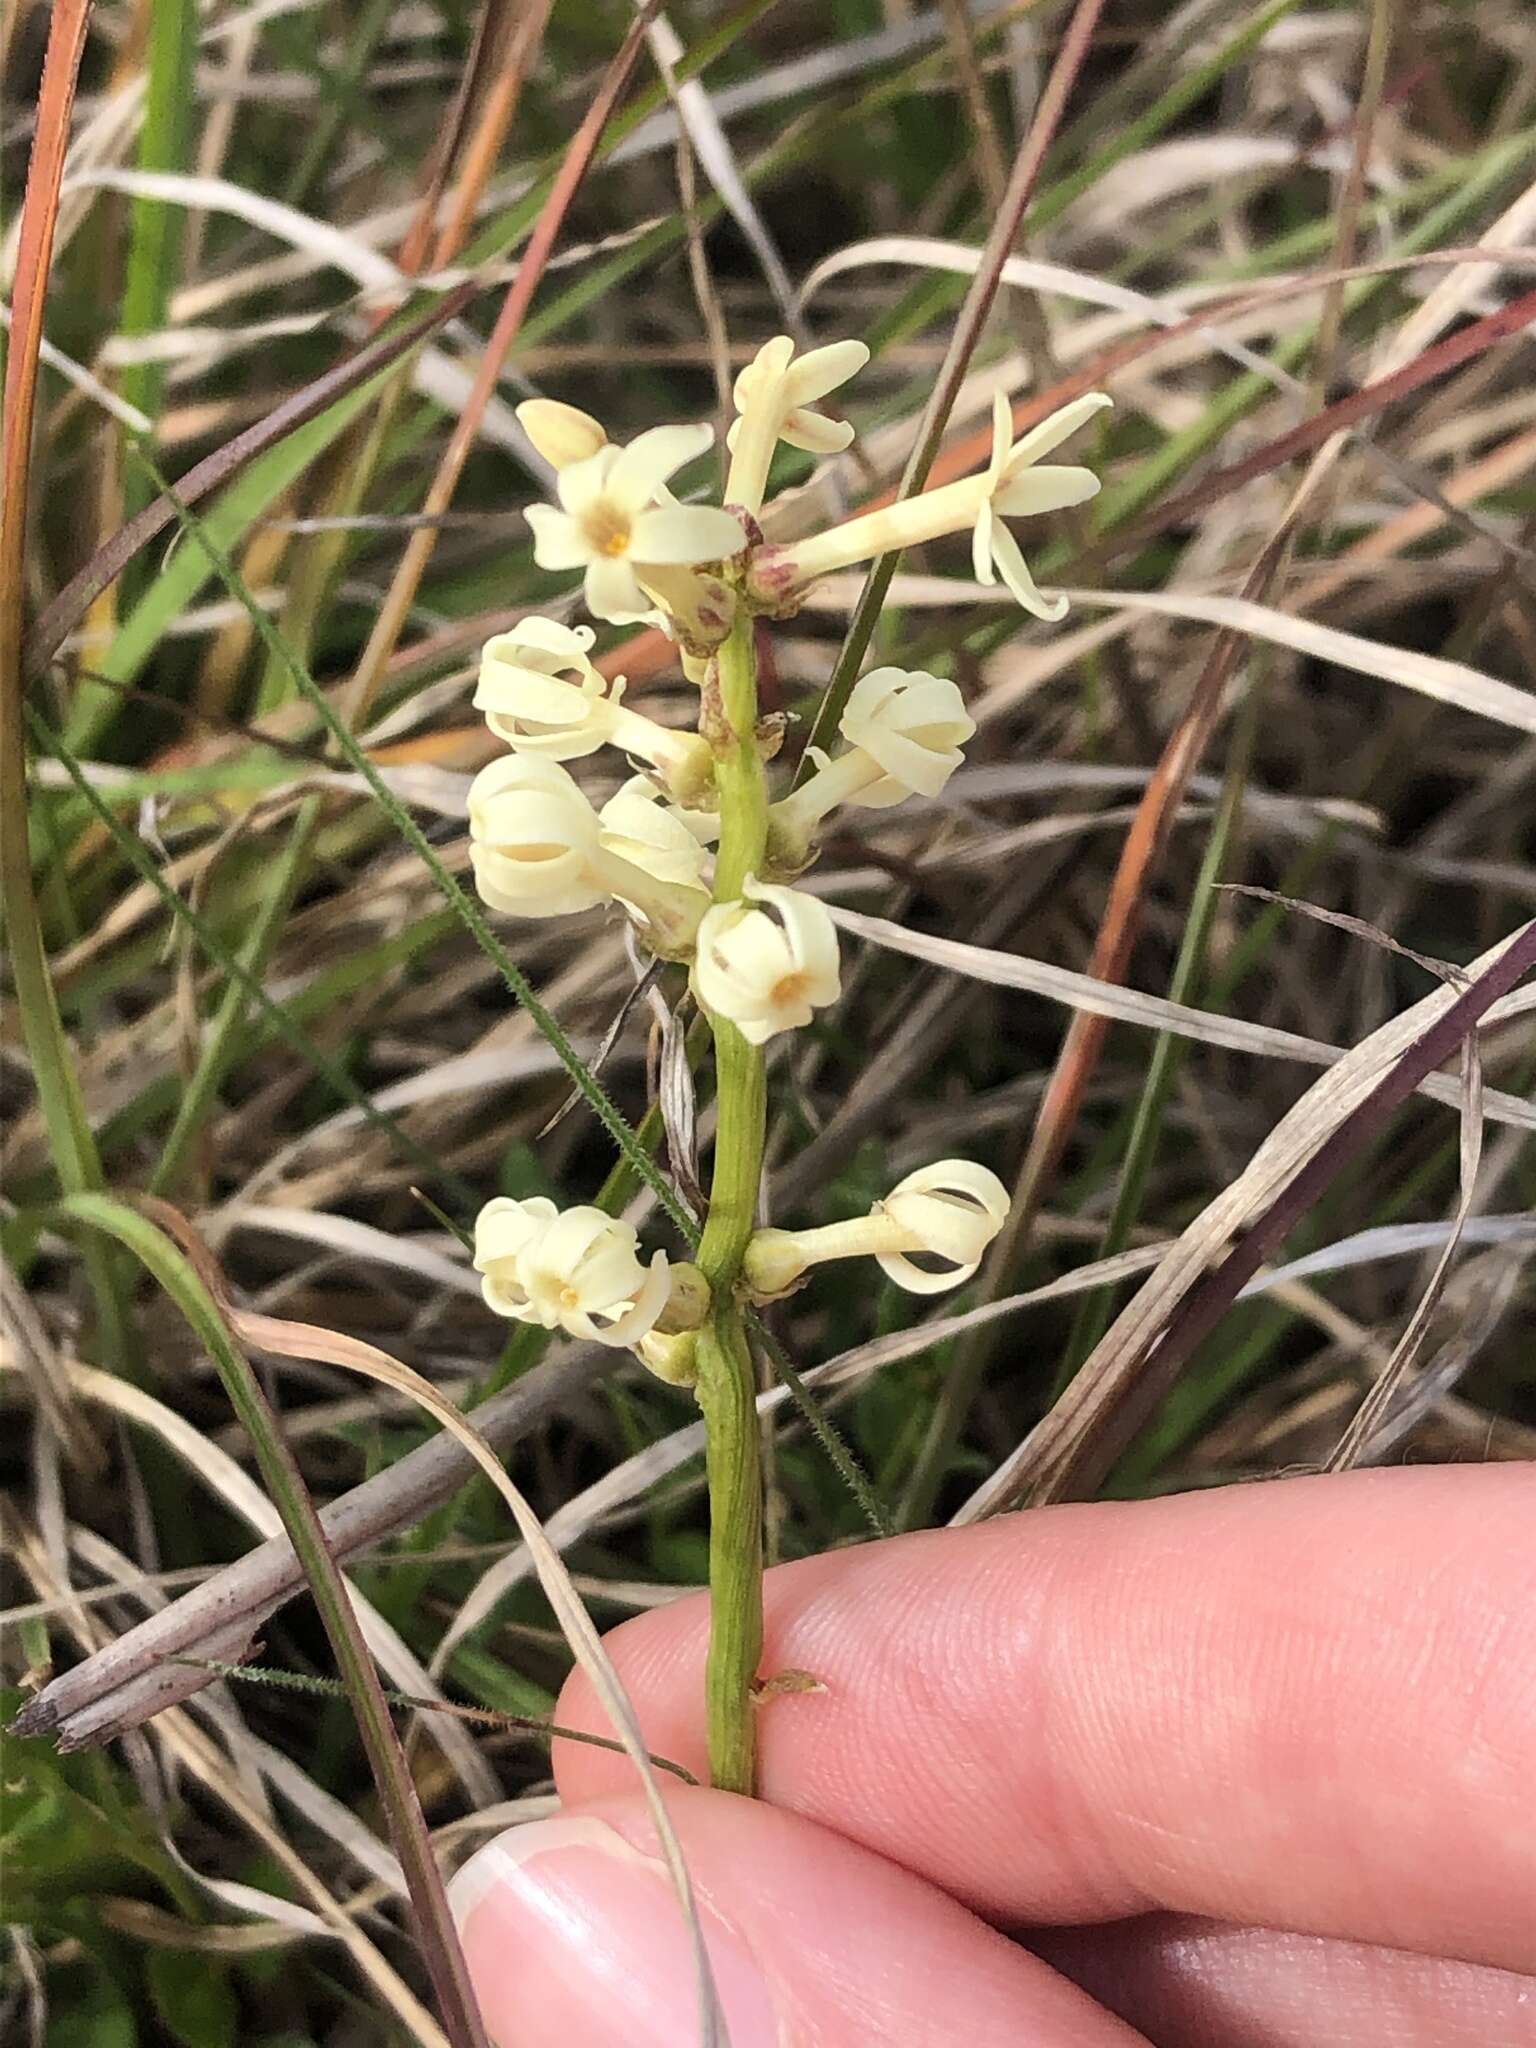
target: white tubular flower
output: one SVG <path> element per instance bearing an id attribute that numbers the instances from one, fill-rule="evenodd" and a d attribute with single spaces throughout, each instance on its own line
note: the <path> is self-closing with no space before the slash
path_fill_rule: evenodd
<path id="1" fill-rule="evenodd" d="M 976 729 L 955 682 L 926 672 L 887 667 L 870 672 L 856 681 L 839 723 L 843 738 L 883 769 L 882 779 L 861 791 L 854 801 L 868 808 L 886 808 L 913 793 L 936 797 L 964 758 L 961 749 Z"/>
<path id="2" fill-rule="evenodd" d="M 705 889 L 710 862 L 705 845 L 681 813 L 666 802 L 660 789 L 646 777 L 637 775 L 625 783 L 602 807 L 599 813 L 602 847 L 666 884 Z"/>
<path id="3" fill-rule="evenodd" d="M 528 508 L 536 563 L 548 570 L 584 569 L 586 606 L 594 615 L 614 624 L 646 620 L 652 607 L 635 572 L 646 565 L 685 566 L 731 557 L 745 546 L 745 537 L 739 522 L 718 508 L 657 502 L 664 486 L 673 473 L 712 444 L 712 428 L 700 426 L 662 426 L 643 433 L 621 450 L 608 445 L 558 471 L 559 508 L 538 504 Z"/>
<path id="4" fill-rule="evenodd" d="M 496 1313 L 611 1347 L 634 1347 L 654 1329 L 667 1307 L 672 1288 L 665 1252 L 655 1252 L 648 1267 L 641 1263 L 634 1226 L 587 1205 L 561 1210 L 544 1196 L 521 1201 L 503 1197 L 488 1203 L 476 1220 L 474 1260 L 486 1302 Z"/>
<path id="5" fill-rule="evenodd" d="M 911 1173 L 864 1217 L 799 1232 L 770 1229 L 757 1232 L 748 1246 L 743 1271 L 750 1287 L 767 1298 L 788 1291 L 810 1266 L 852 1256 L 874 1256 L 887 1277 L 906 1290 L 925 1295 L 947 1291 L 970 1279 L 1007 1216 L 1010 1204 L 1007 1191 L 996 1175 L 974 1162 L 950 1158 Z M 946 1271 L 929 1271 L 911 1262 L 914 1252 L 946 1261 Z"/>
<path id="6" fill-rule="evenodd" d="M 594 872 L 600 848 L 600 823 L 590 803 L 567 772 L 554 762 L 516 755 L 492 763 L 473 778 L 468 797 L 472 863 L 478 892 L 494 910 L 542 919 L 586 910 L 604 901 L 610 893 Z"/>
<path id="7" fill-rule="evenodd" d="M 979 580 L 995 583 L 998 572 L 1020 604 L 1038 618 L 1058 620 L 1066 610 L 1065 598 L 1046 599 L 1036 586 L 1002 518 L 1037 515 L 1084 503 L 1099 492 L 1099 480 L 1085 467 L 1039 464 L 1039 460 L 1112 400 L 1102 393 L 1085 394 L 1046 419 L 1015 443 L 1011 442 L 1011 410 L 1001 392 L 995 397 L 992 457 L 985 471 L 859 516 L 803 541 L 756 551 L 747 580 L 754 599 L 772 608 L 791 607 L 809 582 L 863 560 L 973 528 L 973 562 Z"/>
<path id="8" fill-rule="evenodd" d="M 760 884 L 749 875 L 743 884 L 743 901 L 714 905 L 705 916 L 698 933 L 693 985 L 700 1002 L 711 1012 L 732 1022 L 751 1045 L 762 1045 L 774 1035 L 809 1023 L 815 1009 L 830 1005 L 840 993 L 839 956 L 836 929 L 824 905 L 816 899 L 788 887 Z"/>
<path id="9" fill-rule="evenodd" d="M 623 705 L 624 678 L 608 682 L 588 658 L 594 635 L 587 629 L 532 616 L 484 645 L 474 705 L 486 713 L 489 728 L 515 750 L 563 761 L 583 757 L 610 743 L 653 764 L 681 795 L 696 795 L 712 780 L 713 758 L 707 742 L 699 734 L 668 729 Z"/>
<path id="10" fill-rule="evenodd" d="M 791 861 L 802 860 L 820 822 L 841 803 L 876 809 L 893 806 L 915 792 L 936 797 L 963 758 L 961 747 L 976 729 L 955 683 L 926 672 L 888 667 L 869 672 L 856 683 L 840 721 L 840 730 L 851 746 L 835 760 L 816 754 L 817 771 L 799 788 L 770 808 L 775 848 Z"/>
<path id="11" fill-rule="evenodd" d="M 591 458 L 609 444 L 606 431 L 596 419 L 577 408 L 555 400 L 535 399 L 520 403 L 515 409 L 517 418 L 535 449 L 557 472 L 579 461 Z"/>
<path id="12" fill-rule="evenodd" d="M 871 352 L 862 341 L 850 340 L 815 349 L 795 361 L 793 340 L 783 334 L 765 343 L 735 382 L 733 397 L 739 417 L 728 432 L 727 444 L 733 456 L 725 499 L 755 514 L 760 510 L 775 446 L 781 440 L 803 451 L 819 454 L 838 453 L 853 441 L 853 429 L 845 423 L 829 420 L 809 408 L 864 368 Z"/>
<path id="13" fill-rule="evenodd" d="M 535 756 L 515 755 L 493 763 L 474 777 L 469 793 L 471 856 L 479 895 L 495 910 L 531 918 L 546 918 L 584 910 L 610 899 L 620 900 L 643 919 L 649 941 L 657 952 L 672 954 L 688 951 L 709 900 L 700 887 L 680 886 L 617 854 L 604 844 L 603 822 L 569 773 L 555 762 Z"/>

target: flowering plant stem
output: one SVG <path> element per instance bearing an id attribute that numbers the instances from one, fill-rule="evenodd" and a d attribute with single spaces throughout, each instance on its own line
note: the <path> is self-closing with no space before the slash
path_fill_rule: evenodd
<path id="1" fill-rule="evenodd" d="M 764 1058 L 723 1016 L 714 1025 L 717 1090 L 717 1126 L 708 1212 L 696 1259 L 710 1285 L 714 1304 L 697 1345 L 697 1394 L 706 1427 L 710 1533 L 711 1634 L 706 1671 L 706 1705 L 711 1781 L 719 1787 L 748 1795 L 754 1790 L 755 1744 L 753 1688 L 762 1647 L 762 1500 L 753 1365 L 736 1284 L 754 1225 L 767 1124 Z M 753 621 L 741 617 L 722 647 L 706 686 L 706 732 L 713 721 L 721 828 L 714 886 L 716 902 L 738 901 L 746 878 L 761 868 L 767 833 L 767 784 L 757 736 L 757 690 Z"/>

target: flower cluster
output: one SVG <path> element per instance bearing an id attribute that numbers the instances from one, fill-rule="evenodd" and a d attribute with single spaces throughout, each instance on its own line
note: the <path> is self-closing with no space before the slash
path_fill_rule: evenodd
<path id="1" fill-rule="evenodd" d="M 795 885 L 838 808 L 879 809 L 942 792 L 975 728 L 956 683 L 933 673 L 882 666 L 858 679 L 841 713 L 836 753 L 814 752 L 800 785 L 758 810 L 754 852 L 716 856 L 726 759 L 739 759 L 743 739 L 769 757 L 762 735 L 731 732 L 719 666 L 726 641 L 739 648 L 754 615 L 790 613 L 817 579 L 889 551 L 969 531 L 976 577 L 1003 584 L 1037 618 L 1059 619 L 1066 600 L 1043 596 L 1006 521 L 1084 503 L 1099 487 L 1090 470 L 1041 461 L 1110 401 L 1089 393 L 1014 440 L 1011 407 L 999 396 L 986 469 L 783 545 L 765 542 L 759 520 L 779 445 L 827 456 L 848 447 L 853 429 L 815 409 L 867 362 L 865 345 L 847 341 L 802 354 L 782 335 L 766 343 L 737 379 L 723 506 L 681 501 L 672 482 L 713 445 L 708 425 L 659 426 L 618 447 L 592 415 L 549 399 L 517 408 L 527 439 L 553 471 L 556 502 L 528 508 L 536 564 L 553 573 L 580 571 L 587 612 L 609 625 L 648 623 L 666 631 L 701 699 L 696 731 L 661 724 L 626 702 L 625 683 L 594 661 L 592 628 L 529 616 L 485 645 L 474 702 L 508 752 L 475 777 L 468 795 L 471 853 L 477 889 L 493 910 L 533 919 L 616 906 L 655 955 L 686 965 L 693 998 L 715 1027 L 755 1048 L 808 1023 L 840 994 L 837 928 L 824 903 Z M 478 1219 L 475 1262 L 497 1313 L 640 1352 L 663 1375 L 683 1379 L 709 1292 L 695 1268 L 641 1259 L 633 1228 L 589 1207 L 565 1209 L 540 1198 L 493 1201 Z M 950 1159 L 910 1175 L 865 1217 L 798 1233 L 766 1228 L 751 1238 L 742 1283 L 763 1300 L 785 1292 L 823 1260 L 870 1254 L 894 1282 L 919 1294 L 955 1286 L 972 1276 L 1008 1210 L 997 1178 L 973 1163 Z M 611 746 L 632 772 L 599 809 L 566 767 Z"/>

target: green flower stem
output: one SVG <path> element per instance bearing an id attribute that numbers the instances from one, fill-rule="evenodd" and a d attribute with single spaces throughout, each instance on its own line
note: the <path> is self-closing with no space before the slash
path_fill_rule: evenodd
<path id="1" fill-rule="evenodd" d="M 764 1056 L 727 1019 L 714 1019 L 718 1121 L 708 1213 L 696 1260 L 712 1288 L 713 1310 L 699 1336 L 697 1395 L 706 1426 L 706 1469 L 710 1508 L 711 1633 L 706 1672 L 706 1707 L 711 1781 L 718 1787 L 751 1795 L 755 1781 L 754 1686 L 762 1647 L 762 1493 L 753 1363 L 736 1286 L 754 1225 L 767 1126 Z M 756 735 L 757 697 L 753 622 L 742 617 L 721 649 L 714 674 L 719 693 L 716 773 L 722 822 L 714 891 L 716 901 L 736 901 L 747 876 L 760 870 L 766 842 L 768 790 Z"/>

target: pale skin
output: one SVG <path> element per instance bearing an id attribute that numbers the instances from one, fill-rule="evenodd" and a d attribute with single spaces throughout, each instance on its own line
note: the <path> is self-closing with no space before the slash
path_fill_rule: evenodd
<path id="1" fill-rule="evenodd" d="M 1536 1468 L 1512 1464 L 1291 1479 L 1138 1504 L 1064 1507 L 834 1552 L 768 1574 L 765 1675 L 792 1667 L 815 1673 L 825 1692 L 772 1696 L 760 1709 L 762 1803 L 681 1787 L 668 1797 L 699 1894 L 736 2048 L 1134 2048 L 1536 2048 Z M 467 1954 L 499 2048 L 625 2048 L 695 2040 L 685 1949 L 628 1764 L 591 1748 L 556 1745 L 556 1780 L 578 1830 L 525 1860 L 523 1889 L 498 1878 L 460 1899 Z M 654 1750 L 704 1773 L 700 1698 L 707 1615 L 693 1598 L 627 1622 L 608 1641 Z M 602 1714 L 581 1679 L 568 1685 L 556 1718 L 602 1731 Z M 568 1845 L 613 1842 L 617 1856 Z"/>

